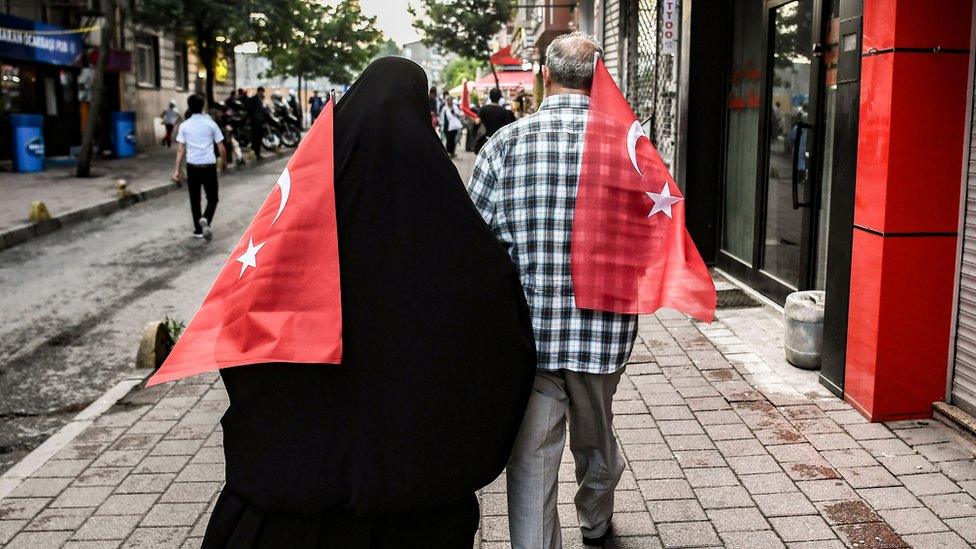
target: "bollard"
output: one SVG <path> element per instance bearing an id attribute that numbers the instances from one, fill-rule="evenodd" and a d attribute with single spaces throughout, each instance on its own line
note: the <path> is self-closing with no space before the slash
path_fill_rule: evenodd
<path id="1" fill-rule="evenodd" d="M 823 344 L 824 291 L 802 291 L 793 293 L 788 296 L 784 307 L 785 327 L 784 347 L 787 361 L 797 367 L 805 369 L 819 369 L 821 361 Z"/>
<path id="2" fill-rule="evenodd" d="M 117 189 L 116 194 L 117 198 L 121 200 L 126 199 L 132 197 L 132 193 L 128 190 L 127 185 L 127 181 L 124 179 L 118 179 L 116 182 Z"/>
<path id="3" fill-rule="evenodd" d="M 29 221 L 36 223 L 50 220 L 51 218 L 49 211 L 46 206 L 42 201 L 34 201 L 31 205 L 29 213 Z"/>
<path id="4" fill-rule="evenodd" d="M 136 356 L 135 365 L 136 369 L 150 369 L 154 370 L 160 367 L 172 348 L 173 342 L 166 321 L 153 321 L 146 325 Z"/>

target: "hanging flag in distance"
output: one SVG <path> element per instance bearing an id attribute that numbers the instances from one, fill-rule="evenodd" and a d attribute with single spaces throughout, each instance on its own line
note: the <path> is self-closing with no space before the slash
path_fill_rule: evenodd
<path id="1" fill-rule="evenodd" d="M 464 80 L 462 89 L 461 108 L 462 112 L 469 118 L 473 120 L 478 119 L 478 114 L 473 111 L 470 107 L 469 91 L 468 86 L 468 81 Z"/>
<path id="2" fill-rule="evenodd" d="M 576 304 L 578 308 L 630 314 L 649 314 L 663 307 L 675 309 L 709 323 L 714 317 L 716 294 L 710 275 L 686 229 L 684 198 L 660 156 L 645 134 L 641 125 L 600 58 L 596 59 L 572 231 L 571 266 Z"/>
<path id="3" fill-rule="evenodd" d="M 223 368 L 270 362 L 340 364 L 342 356 L 341 305 L 333 165 L 333 120 L 334 100 L 330 100 L 301 143 L 219 274 L 204 302 L 161 367 L 148 381 L 149 386 Z"/>

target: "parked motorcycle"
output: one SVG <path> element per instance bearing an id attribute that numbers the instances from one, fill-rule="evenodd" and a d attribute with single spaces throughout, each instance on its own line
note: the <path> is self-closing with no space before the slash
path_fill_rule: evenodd
<path id="1" fill-rule="evenodd" d="M 299 120 L 292 110 L 279 94 L 272 94 L 272 111 L 278 127 L 278 133 L 281 139 L 282 144 L 287 147 L 296 147 L 301 138 L 301 128 Z"/>

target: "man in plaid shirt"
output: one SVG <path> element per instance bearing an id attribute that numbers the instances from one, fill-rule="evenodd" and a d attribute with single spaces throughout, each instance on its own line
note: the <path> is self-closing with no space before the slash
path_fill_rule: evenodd
<path id="1" fill-rule="evenodd" d="M 636 338 L 637 316 L 577 309 L 575 305 L 570 264 L 571 235 L 595 55 L 603 51 L 593 39 L 580 33 L 559 36 L 548 46 L 543 74 L 546 97 L 537 112 L 503 128 L 493 136 L 478 155 L 469 189 L 472 200 L 517 265 L 531 313 L 538 356 L 538 369 L 533 392 L 508 467 L 508 501 L 511 538 L 514 549 L 559 548 L 562 544 L 557 509 L 558 471 L 565 443 L 566 420 L 569 416 L 570 446 L 575 459 L 578 488 L 575 498 L 584 544 L 601 546 L 609 532 L 615 489 L 625 464 L 612 432 L 612 399 Z"/>

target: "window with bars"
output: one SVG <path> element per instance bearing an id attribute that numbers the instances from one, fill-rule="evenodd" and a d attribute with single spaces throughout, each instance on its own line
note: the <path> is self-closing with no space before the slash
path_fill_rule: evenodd
<path id="1" fill-rule="evenodd" d="M 622 0 L 620 10 L 624 24 L 626 68 L 625 93 L 635 113 L 666 163 L 670 166 L 674 158 L 676 103 L 677 90 L 676 67 L 676 54 L 663 51 L 661 29 L 663 0 Z"/>

